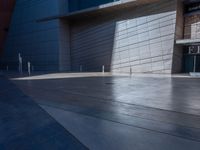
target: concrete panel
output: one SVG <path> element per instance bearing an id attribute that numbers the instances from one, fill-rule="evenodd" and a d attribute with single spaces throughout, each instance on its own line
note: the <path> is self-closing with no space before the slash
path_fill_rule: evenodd
<path id="1" fill-rule="evenodd" d="M 116 69 L 121 72 L 129 72 L 131 67 L 133 72 L 151 72 L 156 71 L 165 72 L 164 62 L 167 60 L 172 59 L 172 55 L 174 44 L 175 25 L 176 15 L 176 1 L 169 1 L 165 0 L 155 4 L 151 4 L 118 13 L 110 14 L 105 17 L 94 18 L 80 22 L 74 22 L 71 26 L 72 29 L 71 34 L 71 50 L 72 68 L 74 71 L 78 71 L 80 64 L 85 66 L 85 71 L 97 71 L 101 70 L 101 66 L 105 65 L 107 71 L 115 71 Z M 102 59 L 102 61 L 96 61 L 98 57 L 106 56 L 108 60 Z M 168 59 L 163 58 L 168 55 Z M 138 65 L 137 69 L 135 65 Z M 170 70 L 170 67 L 166 69 Z"/>
<path id="2" fill-rule="evenodd" d="M 60 25 L 58 20 L 54 20 L 46 22 L 39 22 L 41 23 L 36 22 L 37 18 L 46 17 L 53 15 L 59 15 L 62 11 L 59 1 L 51 0 L 30 0 L 32 1 L 17 0 L 11 23 L 10 29 L 6 43 L 2 66 L 4 69 L 7 65 L 11 69 L 17 69 L 18 65 L 18 53 L 22 53 L 24 69 L 26 70 L 27 62 L 30 61 L 34 68 L 34 70 L 48 71 L 55 70 L 59 70 L 59 57 L 60 51 L 59 53 L 60 44 L 59 39 Z"/>
<path id="3" fill-rule="evenodd" d="M 175 38 L 178 39 L 183 39 L 184 36 L 189 36 L 187 35 L 183 35 L 186 34 L 183 30 L 184 30 L 184 18 L 183 13 L 184 15 L 183 5 L 181 1 L 178 1 L 176 8 L 177 6 L 177 12 L 176 27 Z M 182 63 L 183 57 L 183 47 L 179 45 L 175 45 L 174 47 L 173 56 L 172 69 L 172 73 L 178 73 L 182 72 L 182 67 L 183 61 Z M 187 18 L 186 20 L 185 19 L 187 25 Z"/>
<path id="4" fill-rule="evenodd" d="M 179 72 L 181 61 L 181 50 L 174 51 L 178 48 L 174 44 L 175 37 L 181 37 L 181 22 L 176 18 L 181 16 L 181 5 L 179 5 L 177 0 L 163 0 L 156 3 L 146 4 L 131 8 L 131 7 L 109 13 L 106 15 L 101 15 L 78 20 L 78 19 L 67 20 L 66 18 L 50 20 L 45 22 L 37 22 L 38 19 L 58 15 L 65 15 L 71 10 L 67 0 L 62 0 L 58 1 L 52 0 L 33 0 L 31 1 L 17 0 L 15 9 L 6 45 L 4 56 L 2 60 L 2 67 L 5 69 L 7 65 L 11 69 L 17 69 L 18 65 L 18 53 L 21 53 L 24 60 L 24 68 L 26 69 L 27 62 L 30 61 L 35 70 L 47 71 L 80 71 L 80 66 L 83 71 L 101 71 L 104 64 L 106 71 L 130 72 L 131 69 L 134 72 L 153 72 L 160 73 Z"/>

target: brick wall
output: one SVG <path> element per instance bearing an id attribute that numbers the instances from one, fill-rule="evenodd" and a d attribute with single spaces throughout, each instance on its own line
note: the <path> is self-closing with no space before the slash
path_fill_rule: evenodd
<path id="1" fill-rule="evenodd" d="M 184 34 L 184 38 L 187 39 L 191 39 L 200 38 L 200 15 L 192 15 L 190 16 L 186 16 L 185 19 Z"/>

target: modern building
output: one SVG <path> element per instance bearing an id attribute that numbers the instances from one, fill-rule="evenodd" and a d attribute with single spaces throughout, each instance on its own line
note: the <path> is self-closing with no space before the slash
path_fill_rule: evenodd
<path id="1" fill-rule="evenodd" d="M 23 57 L 23 65 L 25 69 L 29 60 L 34 69 L 39 71 L 101 71 L 104 65 L 105 71 L 122 72 L 169 73 L 167 74 L 196 71 L 200 71 L 200 0 L 189 0 L 185 1 L 181 0 L 17 0 L 4 49 L 4 53 L 1 58 L 1 68 L 5 70 L 6 66 L 12 69 L 18 69 L 18 53 Z"/>

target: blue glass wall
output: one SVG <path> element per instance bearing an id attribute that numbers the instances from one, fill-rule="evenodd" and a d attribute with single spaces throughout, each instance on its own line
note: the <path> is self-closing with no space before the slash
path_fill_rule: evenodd
<path id="1" fill-rule="evenodd" d="M 69 0 L 69 10 L 70 12 L 84 9 L 96 6 L 107 3 L 116 1 L 120 1 L 118 0 Z"/>

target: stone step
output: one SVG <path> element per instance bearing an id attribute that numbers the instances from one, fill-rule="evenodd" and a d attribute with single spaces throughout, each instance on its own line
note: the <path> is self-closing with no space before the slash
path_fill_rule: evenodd
<path id="1" fill-rule="evenodd" d="M 190 72 L 190 76 L 193 77 L 200 77 L 200 72 Z"/>

